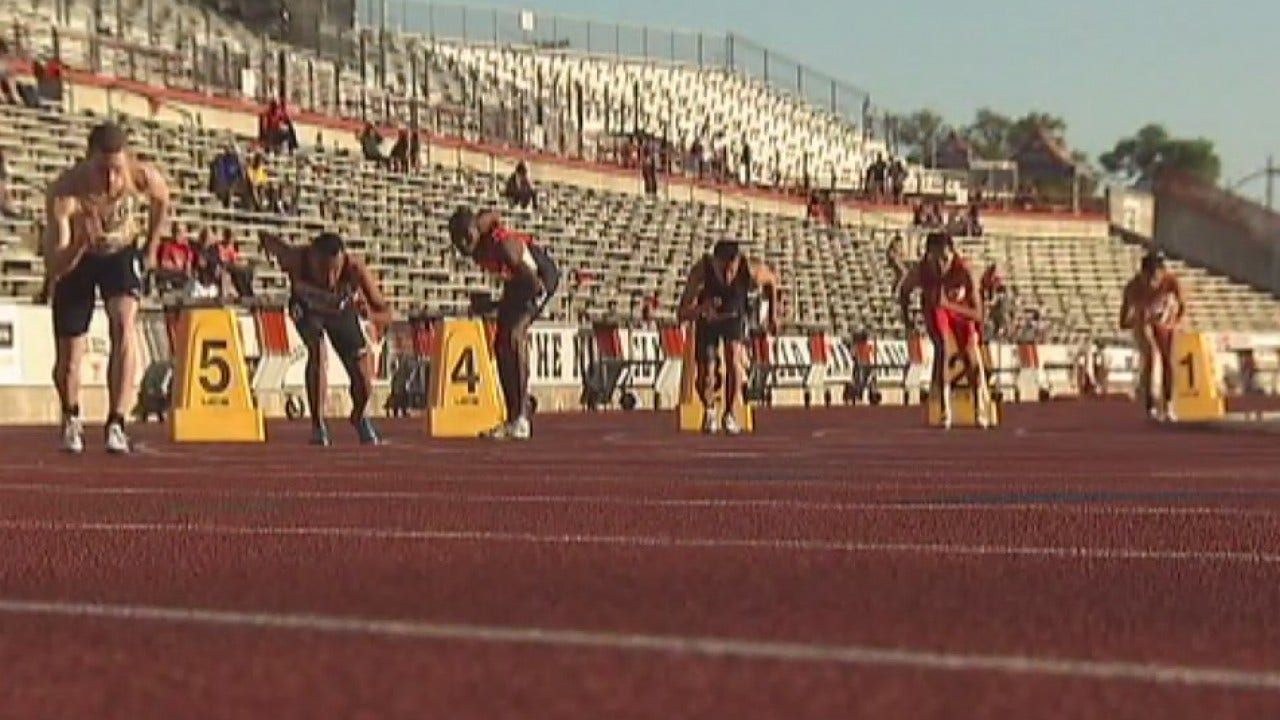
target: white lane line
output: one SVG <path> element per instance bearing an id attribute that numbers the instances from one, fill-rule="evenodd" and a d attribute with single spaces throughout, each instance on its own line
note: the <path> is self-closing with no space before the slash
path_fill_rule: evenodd
<path id="1" fill-rule="evenodd" d="M 34 483 L 0 483 L 0 493 L 81 496 L 140 497 L 241 498 L 285 501 L 389 501 L 393 500 L 453 502 L 467 504 L 558 505 L 616 506 L 633 508 L 718 509 L 758 509 L 823 512 L 946 513 L 993 513 L 1042 512 L 1110 516 L 1197 517 L 1272 517 L 1280 514 L 1280 508 L 1252 508 L 1205 506 L 1123 505 L 1098 504 L 1094 501 L 1065 499 L 1059 502 L 994 502 L 986 505 L 978 501 L 914 500 L 897 502 L 815 501 L 780 498 L 661 498 L 619 495 L 517 494 L 484 494 L 434 491 L 322 490 L 262 490 L 227 488 L 120 486 L 82 486 Z M 1222 490 L 1215 493 L 1227 496 L 1233 491 Z M 1113 502 L 1123 503 L 1129 501 L 1122 496 Z"/>
<path id="2" fill-rule="evenodd" d="M 605 474 L 573 474 L 562 461 L 522 464 L 527 472 L 512 476 L 509 466 L 496 468 L 471 463 L 465 476 L 450 468 L 437 468 L 416 463 L 404 465 L 381 463 L 374 467 L 353 464 L 348 469 L 334 469 L 331 462 L 327 468 L 299 469 L 298 464 L 244 463 L 242 456 L 238 462 L 201 458 L 199 468 L 120 465 L 84 467 L 72 465 L 6 463 L 0 470 L 0 478 L 15 480 L 24 474 L 83 477 L 88 472 L 97 477 L 202 477 L 215 465 L 222 477 L 265 477 L 283 480 L 335 479 L 350 480 L 385 480 L 471 484 L 526 484 L 537 481 L 565 484 L 648 484 L 659 482 L 737 486 L 819 487 L 861 490 L 878 489 L 984 490 L 1004 488 L 1023 491 L 1048 486 L 1061 491 L 1085 491 L 1113 487 L 1116 482 L 1159 480 L 1201 481 L 1226 480 L 1246 484 L 1233 490 L 1280 490 L 1274 470 L 1242 470 L 1234 473 L 1166 472 L 1061 472 L 1041 472 L 993 467 L 971 470 L 957 470 L 954 462 L 870 463 L 839 467 L 844 477 L 833 477 L 824 467 L 802 467 L 790 472 L 782 469 L 759 470 L 744 464 L 705 468 L 696 473 L 665 466 Z M 1169 485 L 1146 488 L 1125 487 L 1130 491 L 1170 491 Z M 872 478 L 871 483 L 860 482 L 861 477 Z M 812 479 L 816 475 L 832 479 Z"/>
<path id="3" fill-rule="evenodd" d="M 638 535 L 550 534 L 468 530 L 398 529 L 352 526 L 250 526 L 190 523 L 15 521 L 0 521 L 0 531 L 35 533 L 113 533 L 203 535 L 230 537 L 263 537 L 274 538 L 311 537 L 343 540 L 438 541 L 583 546 L 607 546 L 640 549 L 734 549 L 841 554 L 911 554 L 948 557 L 1008 557 L 1059 560 L 1220 563 L 1269 566 L 1280 564 L 1280 554 L 1258 551 L 1218 551 L 1111 547 L 976 545 L 936 543 L 870 542 L 791 538 L 711 538 Z"/>
<path id="4" fill-rule="evenodd" d="M 751 640 L 734 638 L 657 635 L 543 627 L 477 625 L 405 620 L 387 620 L 314 614 L 273 613 L 133 605 L 0 599 L 0 614 L 163 623 L 422 640 L 448 640 L 479 643 L 610 650 L 623 652 L 794 663 L 813 663 L 958 672 L 1048 676 L 1071 679 L 1187 686 L 1204 686 L 1242 690 L 1280 691 L 1280 673 L 1215 667 L 1028 656 L 957 653 L 919 649 Z"/>

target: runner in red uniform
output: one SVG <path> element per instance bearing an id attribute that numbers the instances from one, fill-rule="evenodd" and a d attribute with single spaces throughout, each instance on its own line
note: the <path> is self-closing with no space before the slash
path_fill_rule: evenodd
<path id="1" fill-rule="evenodd" d="M 1174 420 L 1171 404 L 1173 380 L 1173 338 L 1185 313 L 1186 307 L 1178 277 L 1165 267 L 1165 259 L 1160 252 L 1151 252 L 1143 258 L 1140 270 L 1125 286 L 1120 314 L 1120 327 L 1132 331 L 1140 362 L 1138 393 L 1142 396 L 1146 413 L 1154 419 Z M 1152 377 L 1157 352 L 1161 361 L 1162 398 L 1158 407 L 1152 392 Z"/>
<path id="2" fill-rule="evenodd" d="M 502 295 L 496 303 L 483 302 L 472 310 L 482 313 L 497 309 L 497 332 L 495 351 L 499 377 L 506 404 L 507 422 L 487 432 L 488 438 L 526 440 L 532 435 L 529 417 L 529 379 L 530 375 L 529 338 L 531 327 L 557 288 L 561 274 L 551 256 L 529 236 L 511 230 L 504 226 L 498 213 L 488 210 L 476 213 L 464 206 L 453 213 L 448 224 L 451 242 L 459 252 L 471 258 L 483 269 L 501 279 Z"/>
<path id="3" fill-rule="evenodd" d="M 978 424 L 985 427 L 989 422 L 990 399 L 985 377 L 980 346 L 981 334 L 980 330 L 984 316 L 978 285 L 968 264 L 955 250 L 951 235 L 936 231 L 927 236 L 924 258 L 903 281 L 898 295 L 904 323 L 909 329 L 912 325 L 909 311 L 911 295 L 918 288 L 921 292 L 925 329 L 934 347 L 933 386 L 942 388 L 943 424 L 949 427 L 951 422 L 951 394 L 948 380 L 945 339 L 947 334 L 951 335 L 966 366 L 966 377 L 971 387 L 976 389 Z"/>

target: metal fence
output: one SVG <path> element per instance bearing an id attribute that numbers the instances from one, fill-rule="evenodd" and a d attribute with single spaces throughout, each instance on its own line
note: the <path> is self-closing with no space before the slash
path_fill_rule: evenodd
<path id="1" fill-rule="evenodd" d="M 390 0 L 372 18 L 367 0 L 354 30 L 318 34 L 315 48 L 285 45 L 267 35 L 243 36 L 232 44 L 219 39 L 219 19 L 207 9 L 195 11 L 162 29 L 152 0 L 53 0 L 54 25 L 34 19 L 48 16 L 47 0 L 17 0 L 32 3 L 31 20 L 15 23 L 12 34 L 31 54 L 46 53 L 75 68 L 160 86 L 258 102 L 284 97 L 292 109 L 386 126 L 391 125 L 486 144 L 636 167 L 636 148 L 620 146 L 620 135 L 632 131 L 636 111 L 620 99 L 603 136 L 586 132 L 582 88 L 572 82 L 545 97 L 523 92 L 485 96 L 477 78 L 462 78 L 462 98 L 443 101 L 431 91 L 442 81 L 432 76 L 433 44 L 392 34 L 399 30 L 439 40 L 555 47 L 567 51 L 732 70 L 807 99 L 874 137 L 884 126 L 873 121 L 866 93 L 738 36 L 623 25 L 521 11 Z M 689 148 L 659 147 L 659 171 L 732 184 L 740 182 L 739 174 L 723 162 L 696 163 L 683 155 Z M 388 78 L 388 55 L 393 49 L 412 58 L 407 74 Z M 774 178 L 767 170 L 751 184 L 796 187 L 802 178 Z M 813 167 L 812 185 L 835 189 L 836 182 L 823 168 Z M 650 139 L 662 146 L 677 139 L 664 137 Z"/>
<path id="2" fill-rule="evenodd" d="M 868 92 L 810 67 L 735 33 L 723 34 L 615 23 L 523 10 L 404 0 L 364 0 L 357 9 L 357 18 L 365 27 L 423 34 L 431 38 L 500 45 L 525 45 L 603 56 L 692 65 L 740 72 L 828 111 L 875 137 L 884 138 L 886 125 L 880 114 L 872 111 Z"/>

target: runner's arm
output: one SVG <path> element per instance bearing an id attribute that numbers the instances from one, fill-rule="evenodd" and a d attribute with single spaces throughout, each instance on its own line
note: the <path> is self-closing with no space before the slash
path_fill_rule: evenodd
<path id="1" fill-rule="evenodd" d="M 1172 277 L 1171 292 L 1177 304 L 1175 319 L 1175 324 L 1180 324 L 1185 316 L 1186 308 L 1185 298 L 1180 281 L 1176 277 Z"/>
<path id="2" fill-rule="evenodd" d="M 911 268 L 901 281 L 898 291 L 898 300 L 901 319 L 905 328 L 910 331 L 912 327 L 910 313 L 911 295 L 920 287 L 920 277 L 919 264 Z"/>
<path id="3" fill-rule="evenodd" d="M 289 273 L 294 269 L 297 263 L 299 250 L 294 246 L 283 239 L 280 235 L 263 231 L 258 234 L 261 247 L 267 255 L 275 258 L 282 271 Z"/>
<path id="4" fill-rule="evenodd" d="M 1133 329 L 1135 324 L 1135 314 L 1131 298 L 1132 294 L 1130 290 L 1132 283 L 1125 286 L 1122 296 L 1119 317 L 1119 328 L 1127 330 Z"/>
<path id="5" fill-rule="evenodd" d="M 944 291 L 940 306 L 944 309 L 958 314 L 969 320 L 979 323 L 983 323 L 985 314 L 979 295 L 979 288 L 971 272 L 966 271 L 964 284 L 965 292 L 965 299 L 959 303 L 949 299 Z"/>
<path id="6" fill-rule="evenodd" d="M 163 174 L 152 165 L 145 165 L 143 171 L 148 199 L 148 227 L 146 243 L 144 247 L 144 256 L 147 268 L 152 269 L 156 268 L 161 240 L 167 231 L 172 200 L 169 184 Z"/>
<path id="7" fill-rule="evenodd" d="M 87 237 L 83 237 L 73 245 L 73 234 L 71 228 L 71 219 L 76 207 L 76 198 L 59 194 L 52 190 L 46 201 L 46 218 L 43 242 L 43 251 L 46 277 L 52 282 L 56 282 L 73 268 L 83 254 L 87 246 Z"/>
<path id="8" fill-rule="evenodd" d="M 356 262 L 355 268 L 357 273 L 361 294 L 367 307 L 366 316 L 377 325 L 382 326 L 390 325 L 392 318 L 392 312 L 390 306 L 381 291 L 380 285 L 370 269 L 362 262 Z"/>
<path id="9" fill-rule="evenodd" d="M 704 315 L 704 309 L 697 302 L 697 298 L 703 288 L 704 280 L 703 264 L 700 260 L 691 270 L 688 276 L 677 307 L 677 318 L 683 321 L 695 321 Z"/>
<path id="10" fill-rule="evenodd" d="M 766 320 L 770 334 L 778 333 L 779 289 L 779 279 L 775 271 L 764 261 L 754 261 L 752 268 L 753 282 L 762 289 L 768 304 L 768 316 Z"/>

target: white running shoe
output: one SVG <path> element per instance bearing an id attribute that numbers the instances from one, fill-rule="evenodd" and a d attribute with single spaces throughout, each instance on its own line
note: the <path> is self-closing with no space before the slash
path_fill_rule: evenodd
<path id="1" fill-rule="evenodd" d="M 122 425 L 113 423 L 107 426 L 106 433 L 106 451 L 113 454 L 128 454 L 131 450 L 130 441 Z"/>
<path id="2" fill-rule="evenodd" d="M 482 434 L 483 438 L 498 440 L 528 440 L 531 436 L 531 425 L 527 418 L 521 417 L 513 421 L 501 424 L 490 430 Z"/>
<path id="3" fill-rule="evenodd" d="M 715 410 L 708 408 L 704 414 L 704 420 L 702 428 L 704 434 L 715 434 L 719 429 L 719 422 Z"/>
<path id="4" fill-rule="evenodd" d="M 526 417 L 522 416 L 508 424 L 507 435 L 510 439 L 521 440 L 528 440 L 531 436 L 531 423 Z"/>
<path id="5" fill-rule="evenodd" d="M 723 418 L 723 428 L 726 434 L 731 436 L 741 434 L 742 430 L 734 414 L 730 413 L 726 413 Z"/>
<path id="6" fill-rule="evenodd" d="M 66 417 L 63 422 L 61 442 L 62 449 L 66 452 L 76 454 L 82 453 L 84 449 L 83 424 L 79 417 Z"/>

